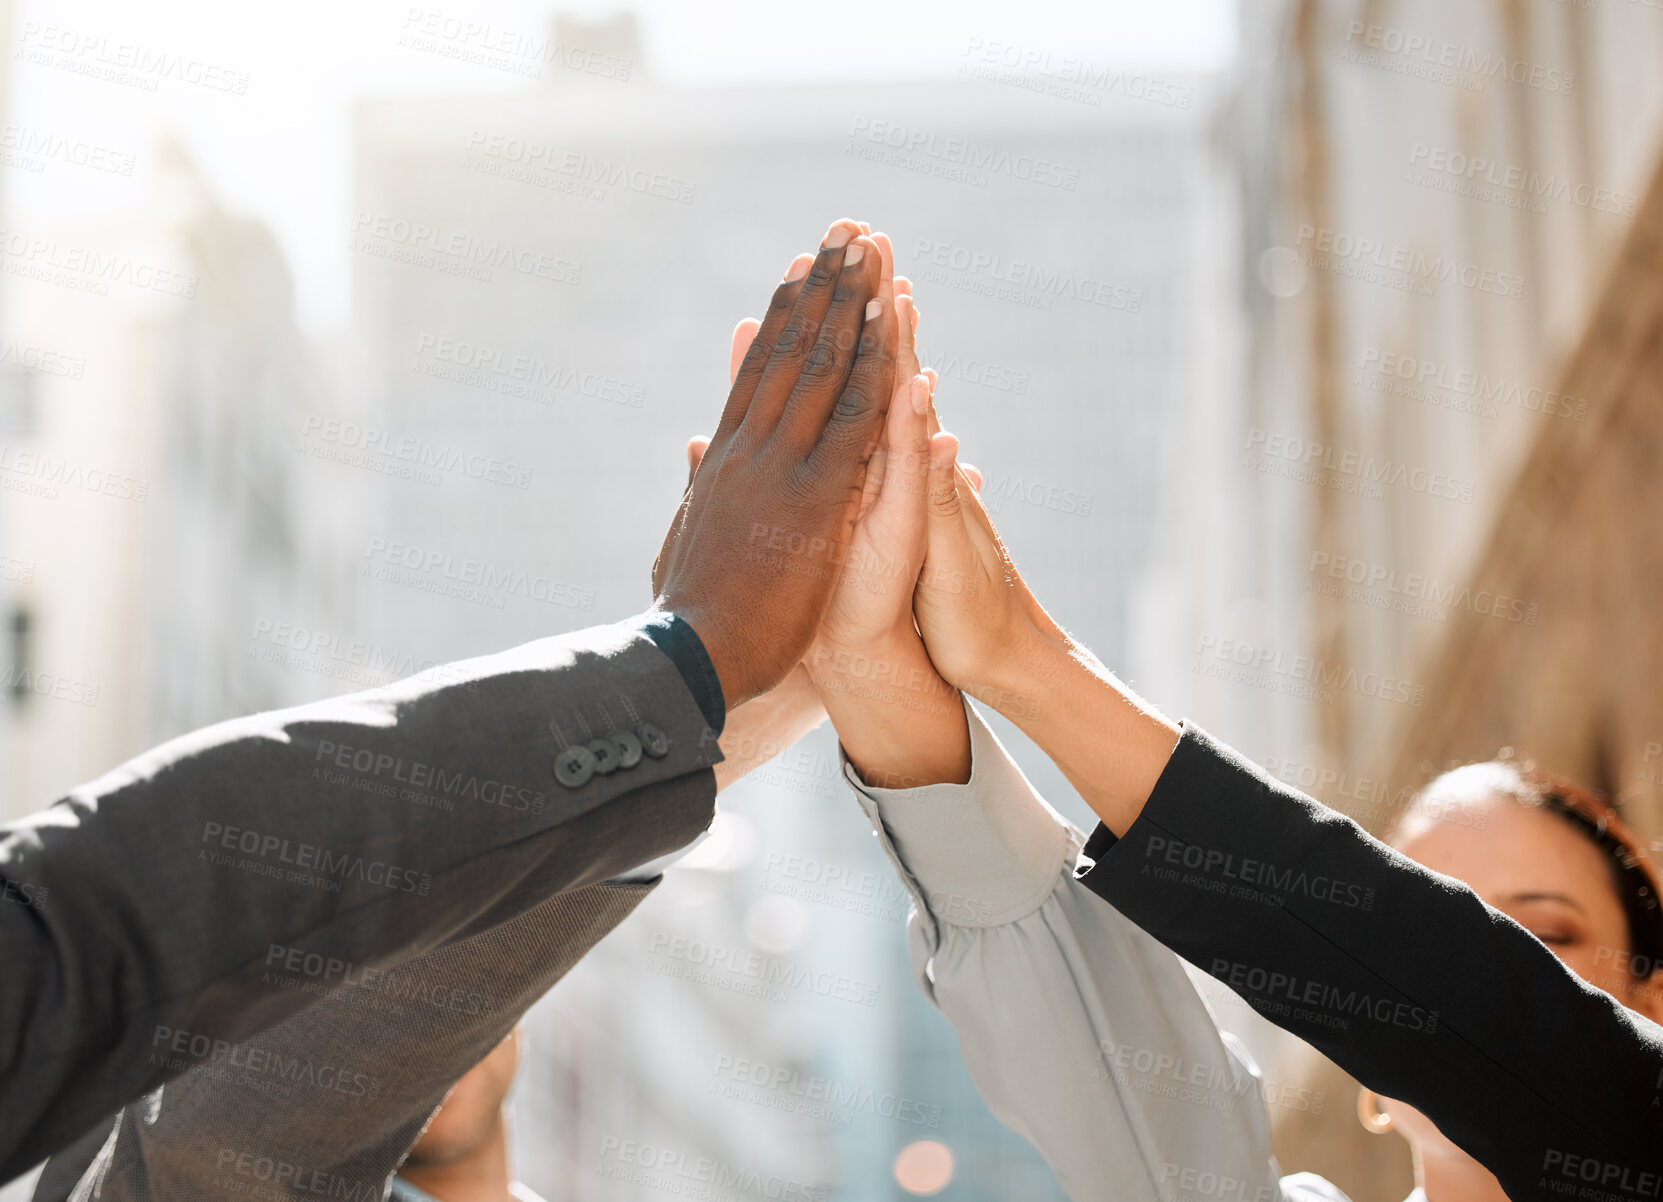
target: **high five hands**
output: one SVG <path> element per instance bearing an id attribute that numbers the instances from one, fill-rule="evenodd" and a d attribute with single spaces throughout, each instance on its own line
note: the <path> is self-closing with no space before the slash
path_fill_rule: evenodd
<path id="1" fill-rule="evenodd" d="M 778 751 L 830 712 L 857 767 L 872 784 L 967 779 L 970 752 L 957 690 L 997 689 L 998 650 L 1043 615 L 1001 546 L 974 489 L 980 478 L 956 463 L 957 440 L 940 430 L 933 408 L 934 372 L 921 372 L 913 339 L 919 320 L 908 280 L 894 278 L 892 242 L 863 222 L 834 222 L 818 253 L 794 259 L 762 320 L 746 319 L 735 328 L 730 356 L 731 396 L 714 436 L 689 441 L 689 485 L 653 570 L 658 605 L 688 619 L 705 643 L 734 716 L 723 738 L 729 779 Z"/>

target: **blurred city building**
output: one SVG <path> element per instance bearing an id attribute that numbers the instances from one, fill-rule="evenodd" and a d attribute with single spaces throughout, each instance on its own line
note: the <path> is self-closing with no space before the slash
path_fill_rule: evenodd
<path id="1" fill-rule="evenodd" d="M 1233 257 L 1242 339 L 1220 376 L 1233 384 L 1193 392 L 1175 472 L 1197 482 L 1169 517 L 1168 567 L 1156 571 L 1136 611 L 1132 659 L 1161 703 L 1192 716 L 1286 779 L 1380 832 L 1420 785 L 1451 764 L 1490 757 L 1506 745 L 1620 800 L 1633 825 L 1654 840 L 1660 830 L 1656 514 L 1657 398 L 1651 370 L 1657 263 L 1648 189 L 1657 164 L 1663 81 L 1651 67 L 1663 29 L 1657 10 L 1638 4 L 1321 4 L 1313 0 L 1245 0 L 1238 68 L 1217 130 L 1238 170 L 1241 226 Z M 1366 1137 L 1354 1118 L 1355 1085 L 1301 1045 L 1267 1057 L 1271 1076 L 1312 1086 L 1324 1113 L 1273 1107 L 1283 1171 L 1318 1170 L 1360 1202 L 1396 1202 L 1411 1185 L 1405 1144 Z"/>
<path id="2" fill-rule="evenodd" d="M 5 606 L 4 696 L 0 698 L 3 810 L 10 817 L 32 810 L 155 743 L 211 722 L 341 691 L 347 686 L 296 672 L 277 630 L 345 631 L 354 597 L 335 543 L 350 528 L 355 496 L 350 480 L 323 493 L 307 485 L 308 463 L 289 446 L 290 412 L 333 412 L 319 359 L 295 328 L 291 286 L 281 253 L 263 226 L 223 212 L 185 155 L 170 143 L 163 146 L 146 210 L 115 222 L 4 230 L 0 256 L 6 287 L 0 357 L 7 402 L 0 454 L 0 600 Z M 374 684 L 408 673 L 391 671 L 360 680 Z"/>

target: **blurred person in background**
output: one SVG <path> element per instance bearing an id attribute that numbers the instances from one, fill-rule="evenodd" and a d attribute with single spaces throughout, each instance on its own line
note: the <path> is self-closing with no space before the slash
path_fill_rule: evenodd
<path id="1" fill-rule="evenodd" d="M 452 1087 L 391 1182 L 390 1202 L 543 1202 L 533 1190 L 511 1179 L 505 1104 L 518 1068 L 520 1032 L 518 1026 L 485 1058 Z"/>
<path id="2" fill-rule="evenodd" d="M 1387 840 L 1392 847 L 1437 873 L 1465 883 L 1498 912 L 1512 918 L 1554 952 L 1578 976 L 1654 1022 L 1663 1022 L 1663 997 L 1658 984 L 1658 965 L 1663 962 L 1663 912 L 1658 903 L 1663 884 L 1638 840 L 1603 801 L 1570 783 L 1509 759 L 1457 767 L 1434 780 L 1411 802 Z M 1424 1114 L 1404 1102 L 1386 1099 L 1363 1087 L 1358 1098 L 1359 1119 L 1373 1134 L 1401 1133 L 1413 1150 L 1417 1184 L 1426 1202 L 1503 1202 L 1507 1198 L 1495 1176 L 1448 1138 Z"/>

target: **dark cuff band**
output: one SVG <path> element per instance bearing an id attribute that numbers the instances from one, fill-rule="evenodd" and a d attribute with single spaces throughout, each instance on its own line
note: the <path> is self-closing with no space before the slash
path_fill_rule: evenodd
<path id="1" fill-rule="evenodd" d="M 719 679 L 702 641 L 693 627 L 678 615 L 655 609 L 643 615 L 633 623 L 639 631 L 655 643 L 673 663 L 687 685 L 711 730 L 719 736 L 725 724 L 726 702 Z"/>

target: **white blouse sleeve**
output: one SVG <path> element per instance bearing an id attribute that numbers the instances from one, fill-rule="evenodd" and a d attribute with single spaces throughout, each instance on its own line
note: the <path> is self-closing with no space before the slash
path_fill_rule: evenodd
<path id="1" fill-rule="evenodd" d="M 1072 878 L 1083 836 L 1041 799 L 972 706 L 965 704 L 974 753 L 970 783 L 892 790 L 868 787 L 845 760 L 845 776 L 914 903 L 908 921 L 909 952 L 919 989 L 955 1027 L 965 1065 L 990 1111 L 1038 1148 L 1073 1202 L 1107 1199 L 1123 1202 L 1346 1202 L 1333 1185 L 1306 1174 L 1279 1181 L 1257 1067 L 1235 1037 L 1220 1032 L 1178 957 Z"/>

